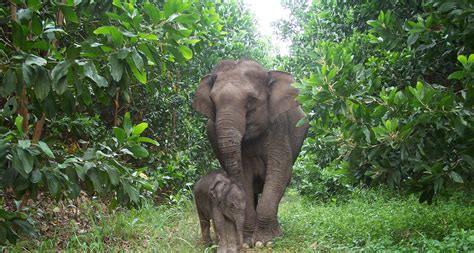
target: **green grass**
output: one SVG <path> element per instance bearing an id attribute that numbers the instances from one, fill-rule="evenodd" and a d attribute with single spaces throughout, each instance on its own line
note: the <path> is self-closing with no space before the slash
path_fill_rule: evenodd
<path id="1" fill-rule="evenodd" d="M 283 237 L 276 240 L 272 250 L 278 252 L 379 251 L 428 251 L 441 252 L 474 251 L 474 206 L 472 202 L 466 202 L 464 197 L 443 200 L 430 206 L 425 204 L 419 204 L 415 197 L 398 197 L 381 190 L 361 190 L 354 193 L 352 198 L 341 203 L 317 203 L 303 199 L 293 191 L 289 190 L 280 206 L 279 215 L 284 233 Z M 200 242 L 200 235 L 196 212 L 192 202 L 188 201 L 179 206 L 165 206 L 157 207 L 150 205 L 138 210 L 119 211 L 109 214 L 88 213 L 93 221 L 89 232 L 80 234 L 73 228 L 68 228 L 69 239 L 58 248 L 60 237 L 21 242 L 14 248 L 9 248 L 11 252 L 30 250 L 47 251 L 51 250 L 80 251 L 106 251 L 201 252 L 205 251 Z"/>
<path id="2" fill-rule="evenodd" d="M 351 199 L 343 203 L 327 203 L 323 204 L 306 201 L 301 201 L 300 197 L 295 194 L 288 194 L 280 209 L 280 215 L 285 234 L 282 239 L 277 241 L 274 249 L 279 249 L 291 251 L 355 251 L 359 250 L 368 251 L 390 250 L 411 251 L 442 250 L 469 250 L 474 251 L 474 205 L 466 203 L 459 199 L 444 200 L 432 205 L 420 204 L 415 197 L 396 197 L 381 190 L 359 190 L 353 194 Z M 453 235 L 456 242 L 454 248 L 452 245 Z"/>

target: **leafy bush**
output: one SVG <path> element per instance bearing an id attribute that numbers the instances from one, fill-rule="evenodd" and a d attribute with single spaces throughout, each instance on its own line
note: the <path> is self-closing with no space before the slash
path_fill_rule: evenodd
<path id="1" fill-rule="evenodd" d="M 28 235 L 31 237 L 35 237 L 37 234 L 35 230 L 32 225 L 28 219 L 28 217 L 25 213 L 19 212 L 11 212 L 0 209 L 0 245 L 4 245 L 7 241 L 15 245 L 19 237 L 18 233 Z"/>
<path id="2" fill-rule="evenodd" d="M 472 181 L 474 174 L 474 125 L 472 63 L 474 59 L 473 48 L 469 41 L 474 32 L 472 5 L 470 1 L 451 1 L 434 0 L 425 2 L 413 1 L 395 1 L 379 6 L 377 1 L 360 2 L 316 1 L 307 9 L 293 8 L 297 25 L 304 30 L 303 35 L 292 34 L 287 23 L 287 37 L 291 38 L 295 45 L 310 45 L 302 48 L 293 48 L 295 61 L 288 60 L 286 64 L 293 68 L 302 80 L 299 85 L 301 92 L 299 99 L 310 118 L 310 135 L 307 141 L 306 151 L 314 154 L 314 159 L 307 162 L 309 169 L 313 163 L 322 168 L 346 168 L 350 171 L 348 179 L 354 179 L 355 184 L 360 181 L 369 184 L 386 184 L 393 188 L 400 188 L 415 192 L 421 192 L 420 201 L 431 202 L 434 195 L 443 192 L 449 187 Z M 335 35 L 333 27 L 343 32 Z M 318 181 L 313 178 L 306 181 Z"/>
<path id="3" fill-rule="evenodd" d="M 301 156 L 294 167 L 294 175 L 292 181 L 292 183 L 297 191 L 301 194 L 315 200 L 319 200 L 324 202 L 329 201 L 343 201 L 348 198 L 354 189 L 348 169 L 347 163 L 336 164 L 336 163 L 327 165 L 324 169 L 313 162 L 316 159 L 314 153 L 302 153 Z"/>
<path id="4" fill-rule="evenodd" d="M 81 154 L 70 154 L 63 157 L 56 157 L 54 153 L 45 142 L 40 141 L 36 143 L 24 138 L 25 136 L 22 130 L 23 118 L 19 115 L 16 119 L 17 130 L 3 133 L 0 139 L 1 158 L 2 162 L 1 166 L 0 187 L 4 189 L 11 187 L 15 193 L 16 198 L 20 198 L 27 193 L 29 197 L 35 198 L 39 191 L 47 190 L 51 195 L 58 198 L 65 197 L 76 198 L 79 194 L 82 187 L 92 194 L 96 192 L 103 196 L 109 195 L 114 192 L 112 198 L 122 204 L 140 204 L 140 192 L 145 189 L 152 191 L 152 186 L 138 175 L 127 163 L 148 156 L 148 151 L 141 143 L 158 144 L 154 140 L 139 135 L 147 128 L 147 123 L 142 123 L 132 126 L 130 115 L 126 114 L 122 128 L 114 128 L 115 138 L 111 140 L 116 143 L 98 143 Z"/>

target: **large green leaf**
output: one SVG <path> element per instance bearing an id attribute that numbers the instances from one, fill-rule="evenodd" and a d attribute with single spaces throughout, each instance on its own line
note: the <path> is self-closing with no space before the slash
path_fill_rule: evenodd
<path id="1" fill-rule="evenodd" d="M 106 35 L 110 35 L 113 41 L 116 45 L 122 45 L 123 43 L 123 35 L 116 27 L 112 26 L 102 26 L 93 31 L 93 33 L 98 35 L 101 34 Z"/>
<path id="2" fill-rule="evenodd" d="M 18 172 L 25 178 L 28 178 L 28 174 L 32 171 L 33 167 L 33 157 L 28 151 L 21 148 L 17 147 L 13 153 L 12 156 L 12 167 Z"/>
<path id="3" fill-rule="evenodd" d="M 109 165 L 108 165 L 105 167 L 107 172 L 109 176 L 110 182 L 115 186 L 119 184 L 120 180 L 120 176 L 116 168 L 113 167 Z"/>
<path id="4" fill-rule="evenodd" d="M 149 41 L 158 41 L 159 39 L 157 35 L 156 34 L 144 33 L 139 33 L 138 37 L 139 36 L 142 39 Z"/>
<path id="5" fill-rule="evenodd" d="M 67 88 L 67 81 L 66 76 L 68 73 L 68 69 L 71 65 L 71 62 L 67 61 L 61 61 L 55 66 L 51 72 L 51 75 L 53 86 L 57 94 L 60 95 L 64 94 Z"/>
<path id="6" fill-rule="evenodd" d="M 457 172 L 453 171 L 452 170 L 449 174 L 452 180 L 457 183 L 464 183 L 463 179 Z"/>
<path id="7" fill-rule="evenodd" d="M 45 68 L 41 67 L 35 67 L 37 79 L 35 83 L 34 90 L 36 98 L 40 101 L 44 100 L 48 95 L 50 91 L 51 87 L 51 82 L 49 72 Z"/>
<path id="8" fill-rule="evenodd" d="M 147 137 L 140 137 L 135 141 L 142 143 L 149 143 L 154 145 L 159 146 L 159 143 L 157 141 Z"/>
<path id="9" fill-rule="evenodd" d="M 192 24 L 198 21 L 199 21 L 199 16 L 193 13 L 194 14 L 182 14 L 178 16 L 174 19 L 174 22 L 188 24 Z"/>
<path id="10" fill-rule="evenodd" d="M 35 11 L 40 9 L 41 5 L 41 0 L 27 0 L 27 7 L 32 10 Z"/>
<path id="11" fill-rule="evenodd" d="M 45 175 L 47 183 L 48 189 L 52 195 L 56 195 L 58 193 L 59 189 L 59 184 L 58 180 L 55 175 L 54 175 L 50 172 L 46 172 Z"/>
<path id="12" fill-rule="evenodd" d="M 25 61 L 26 64 L 29 65 L 34 65 L 43 66 L 47 64 L 47 61 L 43 58 L 36 55 L 31 54 L 29 55 L 28 55 Z"/>
<path id="13" fill-rule="evenodd" d="M 30 180 L 31 182 L 31 183 L 35 184 L 41 181 L 42 177 L 41 172 L 38 170 L 36 169 L 32 171 Z"/>
<path id="14" fill-rule="evenodd" d="M 13 96 L 9 98 L 5 104 L 3 110 L 3 115 L 6 116 L 10 116 L 16 113 L 17 112 L 18 104 L 17 100 L 15 96 Z"/>
<path id="15" fill-rule="evenodd" d="M 66 91 L 68 87 L 68 84 L 67 77 L 65 76 L 58 81 L 59 82 L 54 83 L 54 87 L 57 95 L 63 95 L 65 91 Z"/>
<path id="16" fill-rule="evenodd" d="M 132 131 L 132 135 L 140 135 L 147 127 L 148 129 L 148 124 L 149 123 L 143 122 L 139 124 L 138 124 L 134 126 L 133 125 Z"/>
<path id="17" fill-rule="evenodd" d="M 135 65 L 139 71 L 144 71 L 144 63 L 143 59 L 136 49 L 135 49 L 130 53 L 132 53 L 131 56 L 133 61 Z"/>
<path id="18" fill-rule="evenodd" d="M 88 61 L 83 67 L 84 72 L 84 76 L 85 76 L 89 78 L 95 82 L 98 86 L 99 87 L 106 87 L 108 86 L 108 82 L 104 77 L 99 75 L 96 68 L 95 64 L 91 61 Z"/>
<path id="19" fill-rule="evenodd" d="M 448 77 L 449 80 L 455 79 L 457 80 L 461 80 L 465 77 L 467 73 L 463 70 L 459 71 L 456 71 L 450 74 Z"/>
<path id="20" fill-rule="evenodd" d="M 186 60 L 190 60 L 192 58 L 193 54 L 192 50 L 185 46 L 179 46 L 178 48 L 181 53 Z"/>
<path id="21" fill-rule="evenodd" d="M 116 53 L 112 54 L 108 58 L 110 66 L 109 64 L 109 66 L 111 75 L 114 80 L 118 82 L 122 78 L 124 67 L 124 66 L 120 60 L 119 59 Z"/>
<path id="22" fill-rule="evenodd" d="M 129 148 L 129 150 L 134 154 L 132 155 L 136 158 L 143 158 L 148 157 L 149 153 L 148 153 L 147 149 L 139 145 L 135 145 Z"/>
<path id="23" fill-rule="evenodd" d="M 132 72 L 139 82 L 146 85 L 147 79 L 146 73 L 144 69 L 140 70 L 139 67 L 138 69 L 134 60 L 130 59 L 130 57 L 127 57 L 127 62 Z"/>
<path id="24" fill-rule="evenodd" d="M 464 68 L 467 68 L 468 64 L 468 58 L 464 55 L 458 55 L 458 58 L 457 56 L 458 61 L 462 64 Z"/>
<path id="25" fill-rule="evenodd" d="M 38 146 L 43 152 L 44 153 L 49 157 L 51 158 L 55 158 L 54 154 L 53 153 L 49 147 L 45 142 L 39 141 L 38 144 Z"/>
<path id="26" fill-rule="evenodd" d="M 60 4 L 59 7 L 62 12 L 67 20 L 74 23 L 79 23 L 79 19 L 72 6 L 68 6 Z"/>
<path id="27" fill-rule="evenodd" d="M 22 71 L 23 79 L 25 83 L 26 87 L 32 86 L 35 82 L 36 77 L 35 76 L 35 72 L 32 66 L 29 65 L 25 63 L 23 63 L 22 66 Z"/>
<path id="28" fill-rule="evenodd" d="M 161 22 L 164 18 L 161 14 L 160 12 L 154 4 L 147 2 L 148 3 L 144 3 L 144 10 L 150 18 L 153 23 L 157 24 Z"/>
<path id="29" fill-rule="evenodd" d="M 33 238 L 37 236 L 37 233 L 35 229 L 31 223 L 28 220 L 24 219 L 14 219 L 12 222 L 19 231 L 23 234 Z"/>
<path id="30" fill-rule="evenodd" d="M 26 37 L 27 33 L 27 29 L 18 22 L 13 22 L 12 25 L 12 39 L 15 46 L 19 48 L 24 48 L 25 46 L 25 41 L 27 41 Z"/>
<path id="31" fill-rule="evenodd" d="M 15 125 L 17 129 L 17 130 L 20 134 L 21 137 L 23 134 L 23 122 L 24 118 L 20 115 L 17 115 L 15 119 Z"/>
<path id="32" fill-rule="evenodd" d="M 131 117 L 129 112 L 126 112 L 123 119 L 123 129 L 126 131 L 127 135 L 131 135 L 132 131 L 132 124 Z"/>
<path id="33" fill-rule="evenodd" d="M 164 15 L 165 13 L 165 18 L 167 18 L 171 16 L 176 10 L 176 4 L 177 0 L 169 0 L 167 1 L 166 1 L 163 7 Z"/>
<path id="34" fill-rule="evenodd" d="M 95 170 L 89 170 L 87 174 L 89 179 L 90 179 L 93 184 L 94 188 L 94 190 L 98 192 L 98 193 L 102 193 L 103 191 L 103 189 L 98 172 L 94 169 Z"/>
<path id="35" fill-rule="evenodd" d="M 125 142 L 127 138 L 127 135 L 124 129 L 123 128 L 115 127 L 114 126 L 113 131 L 115 136 L 119 142 Z"/>
<path id="36" fill-rule="evenodd" d="M 15 72 L 11 69 L 8 69 L 3 78 L 3 84 L 0 88 L 0 95 L 1 97 L 5 97 L 11 94 L 15 89 L 17 84 L 17 80 Z"/>
<path id="37" fill-rule="evenodd" d="M 139 193 L 137 189 L 129 184 L 128 182 L 123 182 L 123 184 L 122 184 L 125 191 L 129 197 L 132 202 L 137 203 L 138 203 L 139 199 Z"/>
<path id="38" fill-rule="evenodd" d="M 35 13 L 32 18 L 31 25 L 31 29 L 34 35 L 40 35 L 43 31 L 43 24 L 40 22 L 42 22 L 38 16 L 40 16 L 36 13 Z M 38 41 L 36 42 L 35 43 L 34 48 L 43 47 L 45 50 L 44 44 L 39 41 Z M 47 48 L 47 45 L 46 46 Z"/>

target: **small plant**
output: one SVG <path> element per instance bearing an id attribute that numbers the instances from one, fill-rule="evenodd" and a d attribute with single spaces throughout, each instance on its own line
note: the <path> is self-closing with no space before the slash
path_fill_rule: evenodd
<path id="1" fill-rule="evenodd" d="M 19 212 L 12 212 L 0 209 L 0 245 L 4 245 L 7 241 L 12 244 L 16 243 L 19 237 L 19 233 L 32 237 L 36 237 L 37 233 L 32 224 L 29 220 L 29 217 L 25 213 Z"/>

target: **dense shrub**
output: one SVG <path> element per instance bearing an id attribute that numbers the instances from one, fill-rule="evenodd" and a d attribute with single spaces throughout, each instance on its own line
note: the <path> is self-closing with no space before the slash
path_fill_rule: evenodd
<path id="1" fill-rule="evenodd" d="M 381 4 L 377 1 L 314 1 L 306 8 L 289 4 L 293 12 L 293 20 L 281 24 L 283 35 L 293 41 L 292 58 L 284 61 L 295 72 L 300 81 L 299 87 L 301 91 L 299 99 L 308 115 L 311 127 L 305 151 L 314 154 L 312 160 L 306 159 L 306 168 L 344 168 L 349 180 L 371 184 L 387 184 L 393 188 L 400 188 L 421 193 L 420 200 L 431 202 L 434 195 L 452 186 L 471 182 L 474 175 L 474 120 L 473 116 L 474 88 L 473 71 L 474 53 L 471 41 L 474 35 L 474 15 L 472 1 L 454 1 L 432 0 L 424 2 L 414 1 L 392 1 Z M 321 174 L 313 173 L 318 177 L 303 180 L 298 184 L 301 190 L 307 189 L 310 182 L 317 181 Z"/>

